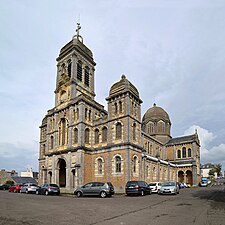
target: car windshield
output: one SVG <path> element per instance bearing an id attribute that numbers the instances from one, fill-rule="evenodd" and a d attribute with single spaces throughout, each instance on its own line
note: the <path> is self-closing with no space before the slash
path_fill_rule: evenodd
<path id="1" fill-rule="evenodd" d="M 156 183 L 150 183 L 149 186 L 156 186 Z"/>
<path id="2" fill-rule="evenodd" d="M 58 185 L 54 184 L 50 184 L 51 187 L 58 187 Z"/>
<path id="3" fill-rule="evenodd" d="M 133 181 L 135 182 L 128 182 L 126 186 L 130 187 L 138 185 L 137 184 L 137 182 Z"/>
<path id="4" fill-rule="evenodd" d="M 166 182 L 162 183 L 162 185 L 163 187 L 168 186 L 176 186 L 175 182 Z"/>

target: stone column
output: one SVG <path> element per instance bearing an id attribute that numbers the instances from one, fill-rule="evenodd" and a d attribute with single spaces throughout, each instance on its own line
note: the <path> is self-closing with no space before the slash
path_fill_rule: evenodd
<path id="1" fill-rule="evenodd" d="M 187 175 L 185 170 L 184 175 L 184 183 L 186 183 L 187 179 Z"/>
<path id="2" fill-rule="evenodd" d="M 130 179 L 130 162 L 131 164 L 130 159 L 130 150 L 128 147 L 126 150 L 126 180 L 129 181 Z"/>

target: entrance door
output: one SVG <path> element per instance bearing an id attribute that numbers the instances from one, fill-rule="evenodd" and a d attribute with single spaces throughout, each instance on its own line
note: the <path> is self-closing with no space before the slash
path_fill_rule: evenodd
<path id="1" fill-rule="evenodd" d="M 184 172 L 183 171 L 179 171 L 178 174 L 178 181 L 180 182 L 184 182 Z"/>
<path id="2" fill-rule="evenodd" d="M 66 163 L 64 159 L 59 159 L 59 186 L 62 187 L 66 187 Z"/>

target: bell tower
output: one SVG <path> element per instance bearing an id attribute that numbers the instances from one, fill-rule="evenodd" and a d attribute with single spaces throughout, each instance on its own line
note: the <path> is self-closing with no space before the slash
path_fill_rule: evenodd
<path id="1" fill-rule="evenodd" d="M 90 49 L 89 49 L 84 45 L 82 36 L 80 34 L 80 30 L 81 28 L 80 23 L 77 23 L 76 35 L 73 36 L 72 40 L 63 47 L 60 51 L 59 55 L 57 59 L 57 75 L 55 95 L 55 106 L 58 108 L 62 107 L 70 102 L 75 98 L 81 95 L 84 95 L 93 100 L 95 96 L 94 87 L 94 75 L 95 67 L 96 63 L 94 62 L 93 55 Z"/>

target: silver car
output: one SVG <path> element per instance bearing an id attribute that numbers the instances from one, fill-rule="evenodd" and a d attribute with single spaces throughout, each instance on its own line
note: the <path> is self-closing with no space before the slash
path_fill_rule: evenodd
<path id="1" fill-rule="evenodd" d="M 23 185 L 20 190 L 20 193 L 27 193 L 25 194 L 32 193 L 36 193 L 36 190 L 39 188 L 36 184 L 32 183 L 27 183 Z"/>
<path id="2" fill-rule="evenodd" d="M 78 188 L 74 191 L 74 195 L 78 196 L 77 197 L 88 196 L 97 195 L 95 196 L 100 196 L 101 198 L 110 197 L 113 195 L 114 195 L 114 189 L 113 185 L 109 182 L 91 182 L 84 185 L 79 188 Z"/>
<path id="3" fill-rule="evenodd" d="M 178 182 L 174 182 L 173 181 L 169 182 L 163 182 L 161 187 L 158 192 L 158 194 L 179 194 L 179 187 L 177 183 Z"/>

